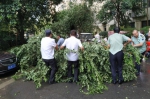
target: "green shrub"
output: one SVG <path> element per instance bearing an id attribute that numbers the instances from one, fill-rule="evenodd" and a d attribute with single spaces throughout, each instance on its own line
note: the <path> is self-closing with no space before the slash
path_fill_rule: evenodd
<path id="1" fill-rule="evenodd" d="M 147 26 L 142 28 L 141 27 L 140 31 L 144 31 L 144 34 L 148 33 L 150 26 Z"/>
<path id="2" fill-rule="evenodd" d="M 108 37 L 108 32 L 107 31 L 103 31 L 98 34 L 103 37 L 103 38 Z"/>

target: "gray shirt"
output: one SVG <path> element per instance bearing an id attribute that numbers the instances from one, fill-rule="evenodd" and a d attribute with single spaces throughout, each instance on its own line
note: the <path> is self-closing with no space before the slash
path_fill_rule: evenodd
<path id="1" fill-rule="evenodd" d="M 59 47 L 63 44 L 64 40 L 63 38 L 60 38 L 57 43 L 58 47 Z"/>

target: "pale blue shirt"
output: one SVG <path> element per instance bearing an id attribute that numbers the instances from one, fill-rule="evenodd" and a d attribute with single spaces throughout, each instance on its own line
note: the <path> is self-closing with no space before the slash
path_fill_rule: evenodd
<path id="1" fill-rule="evenodd" d="M 143 34 L 139 33 L 139 36 L 137 38 L 133 36 L 132 38 L 131 38 L 133 42 L 135 45 L 138 44 L 142 43 L 144 44 L 140 47 L 137 47 L 137 49 L 138 49 L 140 53 L 142 53 L 146 51 L 146 45 L 145 36 Z"/>
<path id="2" fill-rule="evenodd" d="M 115 33 L 111 35 L 110 35 L 108 39 L 108 44 L 110 45 L 110 49 L 109 50 L 111 54 L 112 52 L 113 56 L 115 54 L 123 49 L 123 43 L 124 41 L 128 41 L 129 39 L 130 38 L 126 36 L 121 34 Z"/>
<path id="3" fill-rule="evenodd" d="M 57 43 L 58 47 L 59 47 L 64 43 L 64 39 L 62 38 L 60 38 Z"/>

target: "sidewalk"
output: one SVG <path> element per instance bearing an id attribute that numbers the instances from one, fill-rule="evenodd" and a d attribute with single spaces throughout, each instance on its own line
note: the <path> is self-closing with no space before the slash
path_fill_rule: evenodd
<path id="1" fill-rule="evenodd" d="M 124 83 L 121 85 L 116 84 L 116 85 L 111 84 L 107 84 L 108 88 L 109 89 L 103 92 L 105 93 L 102 94 L 86 95 L 80 92 L 79 90 L 80 86 L 74 83 L 70 84 L 71 83 L 59 83 L 51 85 L 46 84 L 48 83 L 43 83 L 41 88 L 37 89 L 35 88 L 35 84 L 31 81 L 27 81 L 25 82 L 21 80 L 18 80 L 4 88 L 0 89 L 0 99 L 150 99 L 150 64 L 149 62 L 145 62 L 142 67 L 142 71 L 140 75 L 136 80 L 125 83 Z"/>

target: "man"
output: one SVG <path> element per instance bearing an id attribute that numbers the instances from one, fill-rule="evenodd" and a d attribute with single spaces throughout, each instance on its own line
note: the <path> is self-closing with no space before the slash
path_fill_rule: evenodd
<path id="1" fill-rule="evenodd" d="M 96 33 L 94 36 L 98 43 L 99 41 L 100 43 L 100 37 L 99 33 Z"/>
<path id="2" fill-rule="evenodd" d="M 142 55 L 143 56 L 145 53 L 146 49 L 146 45 L 145 36 L 137 31 L 138 30 L 134 30 L 133 33 L 133 37 L 131 38 L 132 40 L 132 45 L 137 48 Z M 137 71 L 136 75 L 138 76 L 140 72 L 140 64 L 135 63 L 135 68 L 136 66 Z M 142 63 L 142 58 L 144 57 L 141 57 L 140 63 L 141 61 Z"/>
<path id="3" fill-rule="evenodd" d="M 46 37 L 42 38 L 41 43 L 41 52 L 42 58 L 46 65 L 46 66 L 50 67 L 48 66 L 51 66 L 51 68 L 49 80 L 49 84 L 51 84 L 55 83 L 55 74 L 57 70 L 56 62 L 54 56 L 54 49 L 58 49 L 57 45 L 56 44 L 54 39 L 52 39 L 52 35 L 51 30 L 47 29 L 49 30 L 45 30 Z"/>
<path id="4" fill-rule="evenodd" d="M 57 45 L 59 47 L 63 44 L 64 40 L 59 34 L 57 37 L 58 40 Z"/>
<path id="5" fill-rule="evenodd" d="M 150 41 L 150 27 L 148 33 L 146 33 L 145 37 L 146 35 L 146 41 Z"/>
<path id="6" fill-rule="evenodd" d="M 72 65 L 74 65 L 74 80 L 73 78 L 74 82 L 78 82 L 78 77 L 79 71 L 78 67 L 79 69 L 79 59 L 78 61 L 79 56 L 78 53 L 75 53 L 78 52 L 79 46 L 82 51 L 83 49 L 83 47 L 80 40 L 76 38 L 76 31 L 75 30 L 71 30 L 70 37 L 66 39 L 60 48 L 61 49 L 62 49 L 66 46 L 67 49 L 77 51 L 75 52 L 73 52 L 67 53 L 67 64 L 68 68 L 67 73 L 68 71 L 68 77 L 71 78 L 72 77 Z M 72 80 L 73 79 L 70 79 L 70 81 L 69 81 L 71 84 Z"/>
<path id="7" fill-rule="evenodd" d="M 123 51 L 123 46 L 124 46 L 132 41 L 131 40 L 131 39 L 124 35 L 120 34 L 119 35 L 120 30 L 121 29 L 117 27 L 115 28 L 114 29 L 114 34 L 110 35 L 108 39 L 108 47 L 110 48 L 109 50 L 110 54 L 109 52 L 109 57 L 111 68 L 112 78 L 112 80 L 113 78 L 112 83 L 115 84 L 118 82 L 120 84 L 122 84 L 124 80 L 123 79 L 122 73 L 123 65 L 123 60 L 124 56 Z M 118 71 L 118 77 L 119 75 L 118 80 L 120 81 L 117 81 L 117 76 L 116 71 Z M 123 44 L 124 41 L 127 41 L 124 45 Z"/>

